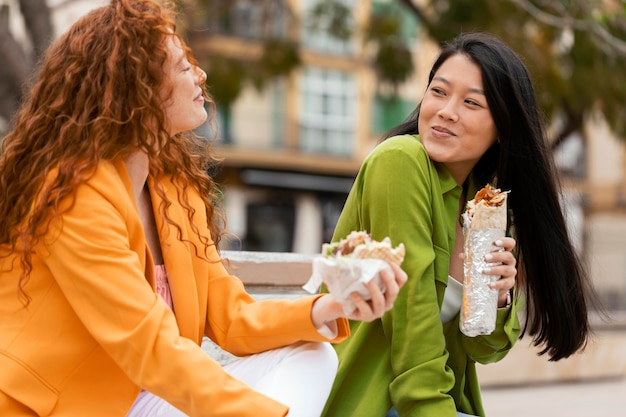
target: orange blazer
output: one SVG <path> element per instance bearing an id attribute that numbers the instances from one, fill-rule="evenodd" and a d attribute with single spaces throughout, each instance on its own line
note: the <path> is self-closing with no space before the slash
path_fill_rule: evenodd
<path id="1" fill-rule="evenodd" d="M 157 220 L 162 250 L 169 279 L 174 307 L 174 314 L 155 292 L 153 260 L 147 246 L 132 190 L 132 184 L 122 160 L 101 163 L 92 179 L 78 188 L 74 205 L 38 246 L 32 257 L 32 271 L 24 289 L 32 300 L 25 308 L 17 295 L 17 281 L 20 275 L 19 262 L 13 257 L 0 259 L 0 415 L 5 416 L 124 417 L 142 388 L 156 394 L 191 416 L 283 416 L 288 412 L 285 406 L 252 390 L 246 385 L 224 372 L 221 366 L 200 348 L 204 334 L 230 353 L 241 356 L 282 346 L 301 340 L 324 341 L 311 322 L 310 309 L 317 296 L 308 296 L 294 301 L 278 300 L 256 302 L 245 292 L 241 281 L 227 272 L 214 248 L 210 253 L 211 263 L 196 257 L 192 246 L 178 239 L 178 230 Z M 170 217 L 182 227 L 182 238 L 200 245 L 181 206 L 173 203 L 169 208 Z M 190 191 L 198 225 L 206 224 L 205 209 L 201 199 Z M 339 342 L 349 335 L 347 321 L 338 319 L 339 335 L 333 342 Z M 166 179 L 163 183 L 169 196 L 176 200 L 176 191 Z M 155 209 L 160 203 L 159 196 L 151 193 Z"/>

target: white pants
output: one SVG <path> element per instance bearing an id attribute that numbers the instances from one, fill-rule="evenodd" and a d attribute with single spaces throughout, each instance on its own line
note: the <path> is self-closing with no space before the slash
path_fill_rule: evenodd
<path id="1" fill-rule="evenodd" d="M 257 391 L 290 407 L 288 417 L 319 417 L 329 394 L 336 374 L 338 363 L 337 355 L 329 343 L 310 343 L 302 342 L 293 345 L 256 354 L 241 358 L 224 366 L 228 373 L 246 383 Z M 186 415 L 162 399 L 146 391 L 142 391 L 131 408 L 126 417 L 185 417 Z"/>

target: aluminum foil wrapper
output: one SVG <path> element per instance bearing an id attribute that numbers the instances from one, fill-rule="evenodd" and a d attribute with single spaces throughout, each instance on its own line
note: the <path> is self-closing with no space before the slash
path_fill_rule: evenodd
<path id="1" fill-rule="evenodd" d="M 365 284 L 373 280 L 383 293 L 386 289 L 384 283 L 379 274 L 385 268 L 390 269 L 389 265 L 385 261 L 377 259 L 364 259 L 345 257 L 333 257 L 329 258 L 321 257 L 317 257 L 313 259 L 312 270 L 312 275 L 303 287 L 307 291 L 311 293 L 317 293 L 323 282 L 327 287 L 329 292 L 342 304 L 345 314 L 349 315 L 357 308 L 351 300 L 350 294 L 354 292 L 360 293 L 366 300 L 370 298 L 370 293 Z"/>
<path id="2" fill-rule="evenodd" d="M 466 229 L 463 293 L 463 301 L 461 306 L 460 329 L 464 334 L 471 337 L 490 334 L 494 331 L 497 317 L 498 290 L 490 288 L 488 284 L 496 281 L 500 277 L 492 275 L 486 275 L 482 273 L 483 269 L 498 264 L 484 261 L 485 255 L 494 251 L 494 241 L 505 236 L 505 231 L 498 229 Z"/>

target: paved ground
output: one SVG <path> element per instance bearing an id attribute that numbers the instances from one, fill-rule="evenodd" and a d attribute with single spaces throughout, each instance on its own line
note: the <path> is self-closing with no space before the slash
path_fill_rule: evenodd
<path id="1" fill-rule="evenodd" d="M 483 398 L 487 417 L 577 417 L 616 416 L 626 416 L 626 378 L 609 380 L 587 381 L 579 383 L 552 384 L 503 388 L 487 388 L 483 390 Z"/>

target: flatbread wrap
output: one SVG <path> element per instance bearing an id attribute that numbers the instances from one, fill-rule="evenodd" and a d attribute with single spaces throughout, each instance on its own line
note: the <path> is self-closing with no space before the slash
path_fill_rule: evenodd
<path id="1" fill-rule="evenodd" d="M 463 295 L 461 308 L 460 329 L 465 335 L 470 336 L 486 335 L 492 333 L 495 327 L 497 313 L 498 291 L 489 287 L 489 284 L 500 277 L 481 273 L 485 268 L 494 265 L 485 261 L 485 255 L 494 250 L 493 242 L 505 236 L 507 221 L 507 200 L 508 192 L 504 192 L 488 184 L 477 192 L 474 198 L 466 203 L 466 211 L 462 214 L 464 234 L 464 262 Z"/>
<path id="2" fill-rule="evenodd" d="M 312 275 L 303 287 L 307 291 L 313 293 L 317 292 L 323 283 L 342 305 L 346 314 L 350 314 L 356 308 L 349 295 L 355 291 L 360 293 L 365 299 L 369 299 L 369 292 L 365 284 L 373 280 L 383 293 L 386 289 L 379 274 L 384 268 L 389 268 L 388 263 L 394 263 L 399 265 L 403 262 L 405 254 L 405 245 L 401 243 L 393 247 L 390 239 L 386 236 L 381 242 L 372 239 L 370 234 L 365 231 L 354 231 L 338 242 L 322 244 L 321 256 L 314 258 L 312 268 Z"/>

